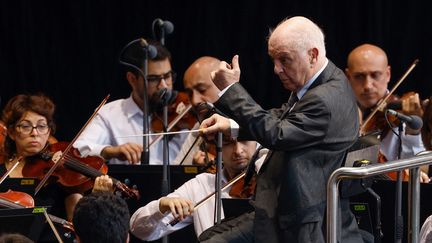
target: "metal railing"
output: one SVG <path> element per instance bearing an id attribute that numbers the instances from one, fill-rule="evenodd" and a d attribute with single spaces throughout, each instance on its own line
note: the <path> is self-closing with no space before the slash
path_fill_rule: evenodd
<path id="1" fill-rule="evenodd" d="M 338 169 L 333 172 L 328 181 L 327 186 L 327 243 L 337 243 L 337 220 L 339 196 L 338 184 L 343 179 L 353 179 L 364 178 L 387 173 L 394 171 L 400 171 L 406 169 L 412 169 L 410 172 L 410 179 L 408 183 L 408 187 L 410 191 L 409 198 L 410 205 L 408 208 L 409 212 L 408 213 L 410 219 L 408 232 L 411 237 L 410 242 L 414 243 L 418 242 L 419 226 L 420 189 L 419 168 L 420 166 L 432 164 L 432 153 L 426 153 L 426 154 L 411 158 L 370 165 L 366 167 L 355 168 L 353 167 L 343 167 Z"/>

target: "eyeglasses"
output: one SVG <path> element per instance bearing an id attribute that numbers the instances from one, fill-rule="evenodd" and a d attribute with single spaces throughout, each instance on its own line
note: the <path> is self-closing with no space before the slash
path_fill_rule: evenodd
<path id="1" fill-rule="evenodd" d="M 34 128 L 35 128 L 39 135 L 44 135 L 48 133 L 50 129 L 48 125 L 38 125 L 34 126 L 29 124 L 20 124 L 16 126 L 18 128 L 18 132 L 28 135 L 32 133 Z"/>
<path id="2" fill-rule="evenodd" d="M 176 78 L 176 74 L 173 70 L 161 75 L 149 75 L 147 76 L 147 80 L 149 83 L 150 84 L 155 85 L 159 85 L 162 80 L 163 80 L 167 83 L 170 84 L 174 83 Z"/>

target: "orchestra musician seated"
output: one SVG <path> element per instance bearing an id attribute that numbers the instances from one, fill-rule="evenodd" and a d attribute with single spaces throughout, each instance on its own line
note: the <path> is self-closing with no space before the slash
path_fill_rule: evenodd
<path id="1" fill-rule="evenodd" d="M 202 231 L 214 225 L 215 220 L 214 215 L 214 208 L 215 202 L 214 197 L 203 204 L 194 211 L 195 204 L 215 191 L 215 174 L 209 173 L 201 173 L 194 178 L 188 181 L 171 193 L 165 197 L 155 200 L 140 208 L 132 215 L 130 222 L 131 231 L 138 239 L 149 241 L 158 239 L 166 235 L 183 228 L 194 222 L 194 226 L 196 235 L 200 235 Z M 253 141 L 231 141 L 225 143 L 222 148 L 223 171 L 221 180 L 223 185 L 233 178 L 241 173 L 246 167 L 256 149 L 257 143 Z M 221 198 L 231 198 L 229 192 L 232 187 L 229 187 L 221 193 Z M 178 223 L 172 226 L 170 222 L 176 218 L 180 220 Z"/>
<path id="2" fill-rule="evenodd" d="M 108 160 L 110 164 L 137 164 L 141 163 L 141 157 L 143 150 L 143 137 L 137 136 L 132 136 L 128 137 L 128 135 L 135 135 L 143 133 L 144 105 L 143 91 L 146 90 L 150 105 L 149 124 L 153 125 L 149 129 L 151 133 L 162 132 L 155 129 L 156 124 L 160 125 L 161 116 L 158 114 L 161 109 L 159 101 L 161 93 L 179 94 L 173 91 L 173 86 L 176 75 L 171 66 L 171 55 L 167 48 L 155 41 L 148 40 L 148 43 L 156 47 L 157 53 L 156 57 L 148 60 L 147 89 L 144 89 L 145 82 L 143 77 L 145 56 L 140 42 L 132 42 L 124 48 L 121 56 L 122 62 L 135 66 L 141 70 L 135 69 L 130 66 L 125 66 L 125 77 L 132 89 L 131 95 L 125 99 L 119 99 L 111 102 L 103 106 L 78 139 L 74 145 L 80 152 L 81 156 L 100 156 Z M 153 145 L 154 136 L 149 138 L 149 160 L 149 164 L 163 164 L 163 142 L 160 140 Z M 174 161 L 187 134 L 183 133 L 170 136 L 168 145 L 169 151 L 169 159 Z M 180 95 L 172 95 L 169 100 L 171 110 L 175 112 L 186 106 L 182 101 L 172 104 Z M 181 128 L 181 130 L 188 130 L 188 128 Z"/>
<path id="3" fill-rule="evenodd" d="M 2 176 L 9 171 L 9 177 L 14 178 L 35 178 L 40 179 L 40 175 L 44 176 L 45 163 L 49 165 L 49 161 L 40 159 L 49 147 L 55 146 L 57 140 L 52 136 L 55 131 L 55 124 L 53 119 L 55 106 L 51 99 L 45 95 L 41 94 L 32 95 L 30 94 L 20 94 L 10 99 L 3 110 L 2 119 L 7 130 L 4 147 L 6 152 L 3 156 L 7 160 L 1 161 L 0 168 L 0 175 Z M 51 206 L 49 210 L 50 214 L 62 218 L 66 218 L 71 221 L 75 205 L 86 191 L 81 191 L 81 187 L 68 187 L 58 182 L 59 178 L 53 175 L 48 181 L 47 185 L 43 186 L 34 198 L 34 205 L 39 206 Z M 95 178 L 96 183 L 94 191 L 113 191 L 112 180 L 106 175 Z M 42 234 L 40 241 L 50 241 L 54 237 L 48 228 Z M 21 192 L 21 195 L 31 196 Z"/>
<path id="4" fill-rule="evenodd" d="M 345 72 L 356 96 L 359 107 L 363 114 L 364 122 L 369 115 L 381 100 L 385 98 L 389 93 L 388 86 L 391 76 L 391 68 L 388 62 L 387 55 L 380 47 L 369 44 L 362 44 L 351 51 L 348 56 Z M 403 126 L 403 132 L 399 135 L 402 142 L 402 147 L 399 154 L 398 131 L 398 126 L 396 125 L 390 129 L 384 116 L 384 112 L 377 112 L 371 121 L 366 124 L 361 124 L 364 129 L 360 132 L 364 135 L 373 132 L 378 129 L 381 133 L 380 140 L 380 153 L 378 161 L 382 162 L 411 157 L 424 150 L 425 150 L 420 133 L 420 129 L 412 129 L 408 126 Z M 406 115 L 415 115 L 422 117 L 423 111 L 418 93 L 411 92 L 402 99 L 391 97 L 394 100 L 399 100 L 401 112 Z M 420 176 L 421 182 L 430 182 L 429 176 L 422 171 Z M 408 180 L 408 171 L 404 171 L 404 180 Z M 395 173 L 389 173 L 390 178 L 395 179 Z"/>
<path id="5" fill-rule="evenodd" d="M 210 76 L 211 72 L 217 70 L 221 61 L 215 57 L 207 56 L 202 56 L 194 61 L 187 69 L 184 74 L 183 83 L 190 102 L 199 121 L 204 119 L 211 114 L 210 105 L 218 99 L 218 94 L 220 91 L 211 80 Z M 190 133 L 187 137 L 176 159 L 172 164 L 192 164 L 205 166 L 214 159 L 214 154 L 210 153 L 211 150 L 209 146 L 202 137 L 200 137 L 198 133 Z M 192 129 L 196 129 L 199 127 L 199 123 L 197 122 Z"/>
<path id="6" fill-rule="evenodd" d="M 5 140 L 5 145 L 6 159 L 0 167 L 0 175 L 3 175 L 19 161 L 19 163 L 9 176 L 14 178 L 33 177 L 24 173 L 35 164 L 29 161 L 29 158 L 38 155 L 49 143 L 50 135 L 54 134 L 55 130 L 55 126 L 53 118 L 55 106 L 51 99 L 42 94 L 33 95 L 21 94 L 10 99 L 3 111 L 2 119 L 7 129 L 7 136 Z M 57 183 L 49 183 L 36 195 L 35 199 L 36 205 L 52 205 L 51 214 L 71 220 L 74 206 L 82 196 L 80 192 L 75 192 L 73 189 L 64 187 Z"/>

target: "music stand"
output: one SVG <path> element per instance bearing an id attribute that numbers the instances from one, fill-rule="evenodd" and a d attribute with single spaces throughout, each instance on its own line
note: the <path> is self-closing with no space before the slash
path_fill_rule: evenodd
<path id="1" fill-rule="evenodd" d="M 33 178 L 12 178 L 8 177 L 1 185 L 0 183 L 0 192 L 4 192 L 10 190 L 22 192 L 32 195 L 34 194 L 36 186 L 39 184 L 39 179 Z"/>
<path id="2" fill-rule="evenodd" d="M 225 220 L 237 217 L 245 213 L 246 213 L 250 212 L 254 210 L 254 207 L 249 203 L 250 199 L 246 199 L 226 198 L 222 198 L 222 203 L 224 211 Z"/>
<path id="3" fill-rule="evenodd" d="M 46 220 L 41 207 L 34 208 L 10 209 L 0 209 L 0 234 L 7 233 L 18 233 L 23 235 L 36 242 L 38 241 L 44 228 Z"/>

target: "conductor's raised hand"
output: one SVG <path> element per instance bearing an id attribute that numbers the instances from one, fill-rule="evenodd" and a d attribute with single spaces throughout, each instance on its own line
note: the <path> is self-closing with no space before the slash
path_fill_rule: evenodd
<path id="1" fill-rule="evenodd" d="M 225 117 L 218 114 L 215 114 L 210 117 L 206 119 L 201 123 L 200 128 L 202 132 L 202 134 L 206 136 L 207 139 L 212 140 L 214 139 L 215 135 L 217 132 L 221 132 L 227 137 L 231 137 L 231 124 L 229 119 Z"/>
<path id="2" fill-rule="evenodd" d="M 239 57 L 240 56 L 236 55 L 232 58 L 232 63 L 230 64 L 222 60 L 219 66 L 219 70 L 211 72 L 211 78 L 213 82 L 217 87 L 220 91 L 224 89 L 230 85 L 236 82 L 239 82 L 240 78 L 240 73 L 241 73 L 239 65 Z"/>

